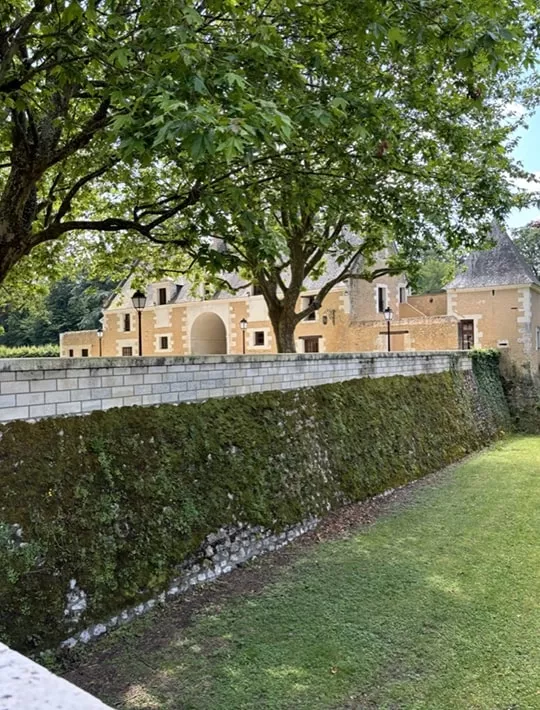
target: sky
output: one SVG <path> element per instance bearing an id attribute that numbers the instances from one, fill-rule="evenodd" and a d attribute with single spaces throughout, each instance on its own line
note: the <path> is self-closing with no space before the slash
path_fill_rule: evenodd
<path id="1" fill-rule="evenodd" d="M 540 180 L 540 109 L 538 109 L 533 116 L 528 119 L 528 129 L 520 129 L 517 135 L 521 137 L 519 143 L 514 152 L 514 156 L 522 163 L 524 168 L 531 172 L 537 173 Z M 532 207 L 521 210 L 513 210 L 507 221 L 507 226 L 511 229 L 525 225 L 533 219 L 540 219 L 540 207 Z"/>

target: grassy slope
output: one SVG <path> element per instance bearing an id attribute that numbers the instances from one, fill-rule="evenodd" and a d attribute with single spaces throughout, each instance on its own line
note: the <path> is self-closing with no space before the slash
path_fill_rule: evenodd
<path id="1" fill-rule="evenodd" d="M 180 630 L 158 651 L 137 660 L 137 643 L 128 642 L 122 657 L 114 659 L 120 674 L 131 673 L 132 689 L 122 697 L 113 697 L 103 688 L 102 699 L 131 710 L 156 709 L 329 708 L 433 710 L 480 709 L 499 710 L 540 708 L 540 438 L 512 439 L 470 461 L 445 478 L 440 486 L 419 491 L 414 505 L 397 510 L 346 540 L 323 543 L 298 560 L 277 583 L 271 585 L 259 596 L 243 598 L 201 616 L 193 626 Z M 146 670 L 137 678 L 142 661 Z"/>

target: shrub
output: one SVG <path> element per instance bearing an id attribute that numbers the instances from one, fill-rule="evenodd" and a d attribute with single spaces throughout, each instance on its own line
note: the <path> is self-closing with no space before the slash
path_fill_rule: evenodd
<path id="1" fill-rule="evenodd" d="M 0 345 L 0 358 L 28 358 L 51 357 L 59 357 L 60 353 L 59 345 L 54 344 L 47 344 L 49 345 L 11 347 Z"/>

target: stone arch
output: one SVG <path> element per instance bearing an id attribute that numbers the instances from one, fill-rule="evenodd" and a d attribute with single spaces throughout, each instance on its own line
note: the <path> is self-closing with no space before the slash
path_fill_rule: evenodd
<path id="1" fill-rule="evenodd" d="M 198 316 L 193 323 L 191 330 L 191 354 L 195 355 L 214 354 L 227 354 L 227 336 L 225 324 L 221 318 L 214 313 L 208 312 Z"/>

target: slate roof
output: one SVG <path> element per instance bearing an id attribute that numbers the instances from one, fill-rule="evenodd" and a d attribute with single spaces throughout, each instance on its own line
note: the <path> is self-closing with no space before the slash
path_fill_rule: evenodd
<path id="1" fill-rule="evenodd" d="M 457 275 L 450 283 L 445 286 L 446 290 L 453 289 L 478 288 L 512 285 L 538 284 L 538 280 L 532 268 L 523 257 L 514 243 L 496 223 L 493 227 L 493 236 L 497 244 L 491 250 L 477 251 L 470 254 L 465 261 L 465 270 Z"/>

